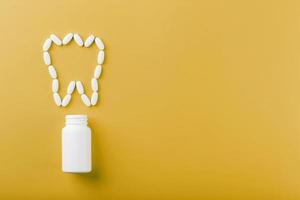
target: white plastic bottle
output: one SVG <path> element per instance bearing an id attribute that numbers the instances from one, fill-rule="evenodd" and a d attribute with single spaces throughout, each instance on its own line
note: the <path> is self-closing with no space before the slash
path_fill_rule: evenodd
<path id="1" fill-rule="evenodd" d="M 87 124 L 87 115 L 66 115 L 65 127 L 62 130 L 62 172 L 79 173 L 86 173 L 91 171 L 91 131 Z"/>

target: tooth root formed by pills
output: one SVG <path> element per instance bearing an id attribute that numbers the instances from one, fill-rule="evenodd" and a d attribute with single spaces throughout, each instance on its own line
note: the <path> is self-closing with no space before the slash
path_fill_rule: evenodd
<path id="1" fill-rule="evenodd" d="M 75 88 L 75 81 L 71 81 L 68 86 L 67 90 L 67 94 L 70 94 L 70 96 L 73 92 Z"/>
<path id="2" fill-rule="evenodd" d="M 98 90 L 98 84 L 97 79 L 93 78 L 91 80 L 91 84 L 93 92 L 97 92 Z"/>
<path id="3" fill-rule="evenodd" d="M 58 79 L 53 79 L 52 82 L 52 91 L 53 93 L 57 93 L 59 89 L 59 84 Z"/>
<path id="4" fill-rule="evenodd" d="M 67 94 L 63 99 L 61 105 L 64 107 L 66 107 L 69 103 L 71 99 L 71 95 L 69 94 Z"/>
<path id="5" fill-rule="evenodd" d="M 81 97 L 82 100 L 85 105 L 89 107 L 90 106 L 91 106 L 90 100 L 89 99 L 86 94 L 82 94 Z"/>
<path id="6" fill-rule="evenodd" d="M 98 93 L 97 92 L 93 92 L 92 94 L 91 101 L 91 105 L 93 105 L 93 106 L 97 104 L 98 97 Z"/>
<path id="7" fill-rule="evenodd" d="M 81 95 L 84 93 L 84 89 L 82 83 L 79 81 L 77 81 L 76 84 L 76 88 L 78 93 Z"/>
<path id="8" fill-rule="evenodd" d="M 56 105 L 59 106 L 61 106 L 61 99 L 58 93 L 53 93 L 53 97 Z"/>
<path id="9" fill-rule="evenodd" d="M 48 66 L 48 72 L 52 80 L 52 84 L 51 86 L 53 95 L 54 103 L 58 106 L 66 107 L 70 102 L 72 97 L 71 96 L 75 89 L 75 88 L 80 95 L 82 102 L 87 106 L 96 105 L 99 97 L 98 92 L 99 88 L 98 84 L 98 80 L 102 72 L 102 65 L 104 61 L 105 54 L 104 53 L 104 43 L 100 38 L 93 35 L 88 36 L 84 42 L 78 33 L 69 33 L 64 36 L 62 40 L 57 36 L 55 34 L 51 34 L 44 42 L 42 47 L 43 55 L 43 59 L 46 66 Z M 52 64 L 50 55 L 48 51 L 50 50 L 53 43 L 58 46 L 65 45 L 69 44 L 73 38 L 75 42 L 76 42 L 78 46 L 90 47 L 94 42 L 99 50 L 97 57 L 97 65 L 94 70 L 93 78 L 91 80 L 91 87 L 93 92 L 91 96 L 91 100 L 84 92 L 83 84 L 79 81 L 72 81 L 68 84 L 67 93 L 62 100 L 58 93 L 59 89 L 59 81 L 57 77 L 57 73 L 56 70 Z"/>

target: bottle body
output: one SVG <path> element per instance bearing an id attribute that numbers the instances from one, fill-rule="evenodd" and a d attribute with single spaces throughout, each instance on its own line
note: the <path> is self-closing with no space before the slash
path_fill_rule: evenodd
<path id="1" fill-rule="evenodd" d="M 87 124 L 87 117 L 84 115 L 66 115 L 66 126 L 62 130 L 62 172 L 79 173 L 86 173 L 91 171 L 91 131 Z"/>

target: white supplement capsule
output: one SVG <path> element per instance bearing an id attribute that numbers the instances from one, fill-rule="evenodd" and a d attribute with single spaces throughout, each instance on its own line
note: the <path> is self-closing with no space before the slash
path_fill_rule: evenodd
<path id="1" fill-rule="evenodd" d="M 100 38 L 96 37 L 95 40 L 95 42 L 97 46 L 100 50 L 103 50 L 104 48 L 104 44 L 102 40 Z"/>
<path id="2" fill-rule="evenodd" d="M 83 94 L 84 93 L 84 89 L 82 83 L 79 81 L 76 82 L 76 87 L 79 94 Z"/>
<path id="3" fill-rule="evenodd" d="M 94 92 L 98 91 L 98 84 L 97 79 L 93 78 L 92 77 L 91 82 L 92 89 Z"/>
<path id="4" fill-rule="evenodd" d="M 76 43 L 80 46 L 83 46 L 83 42 L 80 36 L 76 33 L 74 35 L 74 39 Z"/>
<path id="5" fill-rule="evenodd" d="M 49 38 L 47 38 L 44 43 L 43 46 L 43 51 L 48 51 L 51 46 L 52 42 L 53 41 Z"/>
<path id="6" fill-rule="evenodd" d="M 98 54 L 97 61 L 99 65 L 103 64 L 104 58 L 104 51 L 100 50 Z"/>
<path id="7" fill-rule="evenodd" d="M 56 79 L 57 78 L 57 74 L 55 69 L 51 64 L 48 68 L 48 71 L 51 77 L 51 78 Z"/>
<path id="8" fill-rule="evenodd" d="M 48 52 L 44 52 L 43 55 L 44 62 L 47 66 L 51 64 L 51 60 L 50 56 Z"/>
<path id="9" fill-rule="evenodd" d="M 81 97 L 82 100 L 85 105 L 89 107 L 91 104 L 89 98 L 86 96 L 88 95 L 82 94 Z"/>
<path id="10" fill-rule="evenodd" d="M 75 81 L 71 81 L 68 86 L 67 90 L 67 94 L 72 94 L 75 88 Z"/>
<path id="11" fill-rule="evenodd" d="M 63 45 L 67 45 L 72 39 L 73 38 L 73 34 L 72 33 L 68 33 L 63 39 Z"/>
<path id="12" fill-rule="evenodd" d="M 101 65 L 97 65 L 94 72 L 94 78 L 98 79 L 100 77 L 102 70 L 102 66 Z"/>
<path id="13" fill-rule="evenodd" d="M 54 100 L 56 105 L 59 106 L 61 105 L 61 99 L 58 93 L 54 93 L 53 96 Z"/>
<path id="14" fill-rule="evenodd" d="M 95 37 L 92 35 L 90 35 L 86 40 L 84 44 L 85 47 L 89 47 L 94 41 Z"/>
<path id="15" fill-rule="evenodd" d="M 59 88 L 59 84 L 58 79 L 53 79 L 52 82 L 52 91 L 53 93 L 57 93 Z"/>
<path id="16" fill-rule="evenodd" d="M 62 105 L 64 107 L 66 107 L 69 103 L 71 99 L 71 95 L 69 94 L 68 94 L 63 98 L 61 106 Z"/>
<path id="17" fill-rule="evenodd" d="M 50 37 L 53 42 L 57 45 L 60 46 L 62 43 L 60 39 L 54 34 L 51 34 Z"/>
<path id="18" fill-rule="evenodd" d="M 91 103 L 92 105 L 96 105 L 97 103 L 98 97 L 98 93 L 97 92 L 93 92 L 91 99 Z"/>

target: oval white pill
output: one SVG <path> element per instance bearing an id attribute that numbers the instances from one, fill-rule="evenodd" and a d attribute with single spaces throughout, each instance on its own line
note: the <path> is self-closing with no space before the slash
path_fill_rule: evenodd
<path id="1" fill-rule="evenodd" d="M 76 33 L 74 35 L 74 39 L 76 43 L 80 46 L 83 46 L 83 42 L 80 36 Z"/>
<path id="2" fill-rule="evenodd" d="M 76 82 L 76 87 L 79 94 L 83 94 L 84 93 L 84 89 L 82 83 L 79 81 Z"/>
<path id="3" fill-rule="evenodd" d="M 68 86 L 67 90 L 67 94 L 72 94 L 75 88 L 75 81 L 71 81 Z"/>
<path id="4" fill-rule="evenodd" d="M 104 48 L 104 44 L 102 40 L 100 38 L 96 37 L 95 40 L 95 42 L 97 46 L 100 50 L 103 50 Z"/>
<path id="5" fill-rule="evenodd" d="M 100 50 L 98 54 L 97 61 L 99 65 L 103 64 L 104 60 L 104 51 Z"/>
<path id="6" fill-rule="evenodd" d="M 53 96 L 54 100 L 56 105 L 59 106 L 61 105 L 61 99 L 58 93 L 54 93 Z"/>
<path id="7" fill-rule="evenodd" d="M 102 70 L 102 66 L 101 65 L 97 65 L 94 72 L 94 78 L 98 79 L 100 77 Z"/>
<path id="8" fill-rule="evenodd" d="M 50 38 L 56 45 L 60 46 L 62 43 L 60 39 L 54 34 L 52 34 L 51 33 Z"/>
<path id="9" fill-rule="evenodd" d="M 71 99 L 71 95 L 69 94 L 67 94 L 63 99 L 61 105 L 64 107 L 66 107 L 69 103 Z"/>
<path id="10" fill-rule="evenodd" d="M 43 55 L 44 62 L 46 65 L 50 65 L 51 64 L 51 60 L 50 56 L 48 52 L 44 52 Z"/>
<path id="11" fill-rule="evenodd" d="M 51 46 L 52 42 L 53 41 L 49 38 L 47 38 L 44 43 L 43 46 L 43 51 L 48 51 Z"/>
<path id="12" fill-rule="evenodd" d="M 59 84 L 58 79 L 53 79 L 52 82 L 52 91 L 53 93 L 57 93 L 59 88 Z"/>
<path id="13" fill-rule="evenodd" d="M 90 35 L 86 40 L 84 44 L 85 47 L 89 47 L 94 41 L 95 37 L 92 35 Z"/>
<path id="14" fill-rule="evenodd" d="M 97 79 L 93 78 L 92 77 L 91 82 L 92 89 L 94 92 L 98 91 L 98 84 Z"/>
<path id="15" fill-rule="evenodd" d="M 51 78 L 56 79 L 57 78 L 57 74 L 55 69 L 51 64 L 48 68 L 49 74 L 51 77 Z"/>
<path id="16" fill-rule="evenodd" d="M 92 105 L 96 105 L 98 100 L 98 93 L 97 92 L 93 92 L 91 99 L 91 103 Z"/>
<path id="17" fill-rule="evenodd" d="M 89 107 L 91 104 L 89 98 L 86 96 L 88 95 L 82 94 L 81 97 L 82 100 L 85 105 Z"/>
<path id="18" fill-rule="evenodd" d="M 65 45 L 69 43 L 72 39 L 73 38 L 73 34 L 72 33 L 68 33 L 63 39 L 63 45 Z"/>

